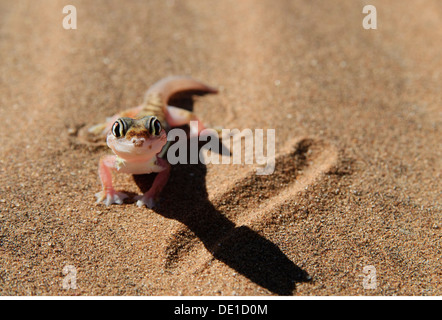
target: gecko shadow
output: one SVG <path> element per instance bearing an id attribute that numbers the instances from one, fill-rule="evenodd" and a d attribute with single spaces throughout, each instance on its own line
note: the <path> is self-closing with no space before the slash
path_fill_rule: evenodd
<path id="1" fill-rule="evenodd" d="M 161 201 L 155 211 L 167 218 L 179 221 L 185 225 L 191 231 L 185 231 L 191 238 L 196 236 L 213 256 L 252 281 L 278 295 L 292 295 L 296 287 L 296 282 L 305 282 L 311 280 L 310 275 L 292 262 L 276 245 L 247 226 L 238 226 L 212 205 L 208 198 L 205 180 L 207 170 L 204 164 L 186 165 L 180 164 L 172 168 L 170 179 L 162 193 Z M 188 237 L 180 240 L 179 235 L 174 235 L 179 237 L 169 246 L 168 253 L 171 259 L 177 259 L 179 252 L 189 241 Z M 152 178 L 142 175 L 133 177 L 143 193 L 147 191 L 151 184 Z"/>

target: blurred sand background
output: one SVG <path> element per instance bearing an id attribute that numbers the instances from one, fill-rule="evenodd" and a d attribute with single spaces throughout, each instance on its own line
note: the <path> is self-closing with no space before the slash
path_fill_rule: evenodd
<path id="1" fill-rule="evenodd" d="M 0 1 L 0 139 L 0 295 L 442 295 L 441 247 L 442 226 L 441 205 L 442 2 L 437 0 L 415 1 L 254 1 L 250 0 L 84 1 L 5 1 Z M 258 178 L 249 165 L 175 165 L 158 210 L 140 209 L 131 200 L 121 206 L 96 206 L 94 195 L 101 187 L 96 173 L 99 158 L 110 151 L 81 144 L 76 134 L 80 128 L 97 123 L 122 109 L 139 105 L 148 86 L 167 75 L 188 75 L 220 89 L 220 94 L 195 98 L 194 110 L 206 124 L 228 128 L 276 128 L 276 169 L 273 175 Z M 133 195 L 141 193 L 149 178 L 117 175 L 116 187 Z M 367 3 L 377 6 L 378 30 L 364 30 L 362 9 Z M 78 30 L 64 30 L 62 8 L 69 3 L 77 8 Z M 377 287 L 371 290 L 363 289 L 363 270 L 367 265 L 376 267 Z M 69 264 L 76 269 L 77 289 L 63 289 L 63 268 Z"/>

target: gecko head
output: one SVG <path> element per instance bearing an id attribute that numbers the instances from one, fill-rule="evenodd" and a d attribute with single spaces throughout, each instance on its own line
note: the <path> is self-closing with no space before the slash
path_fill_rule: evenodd
<path id="1" fill-rule="evenodd" d="M 107 144 L 114 152 L 116 154 L 122 158 L 127 159 L 145 157 L 150 158 L 159 153 L 166 143 L 167 141 L 167 135 L 160 122 L 156 116 L 147 116 L 140 119 L 125 118 L 120 118 L 113 124 L 112 128 L 107 137 Z"/>

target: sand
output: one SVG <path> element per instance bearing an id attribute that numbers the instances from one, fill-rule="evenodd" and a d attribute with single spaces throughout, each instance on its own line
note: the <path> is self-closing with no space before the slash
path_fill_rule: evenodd
<path id="1" fill-rule="evenodd" d="M 442 3 L 436 0 L 416 1 L 235 1 L 231 0 L 213 1 L 72 1 L 68 3 L 77 7 L 77 30 L 62 29 L 64 1 L 0 1 L 0 118 L 2 122 L 0 152 L 0 295 L 418 295 L 442 295 L 441 137 Z M 252 165 L 175 165 L 157 209 L 138 208 L 133 201 L 107 207 L 95 204 L 94 194 L 100 190 L 97 168 L 99 158 L 110 150 L 81 143 L 77 132 L 119 111 L 140 104 L 147 86 L 168 75 L 189 75 L 220 89 L 220 94 L 194 98 L 193 109 L 206 124 L 227 128 L 276 129 L 276 171 L 270 176 L 257 176 Z M 148 187 L 152 177 L 117 175 L 116 188 L 135 196 Z M 365 30 L 362 26 L 364 4 L 376 5 L 378 16 L 378 30 Z M 369 265 L 375 278 L 367 278 Z"/>

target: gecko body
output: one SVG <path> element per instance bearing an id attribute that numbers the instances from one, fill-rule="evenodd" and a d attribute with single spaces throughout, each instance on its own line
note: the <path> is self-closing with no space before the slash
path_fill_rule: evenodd
<path id="1" fill-rule="evenodd" d="M 127 196 L 123 193 L 115 191 L 112 182 L 112 171 L 130 174 L 143 174 L 158 173 L 151 188 L 143 195 L 136 197 L 137 205 L 151 208 L 155 205 L 155 201 L 167 182 L 170 171 L 170 165 L 164 157 L 167 146 L 167 133 L 171 128 L 189 124 L 191 120 L 198 123 L 197 127 L 192 126 L 191 136 L 197 136 L 205 128 L 193 112 L 168 105 L 169 98 L 179 92 L 190 92 L 217 93 L 217 90 L 191 78 L 174 76 L 163 79 L 151 86 L 145 95 L 143 104 L 137 107 L 119 113 L 110 118 L 104 123 L 94 126 L 89 129 L 90 134 L 107 134 L 106 140 L 107 144 L 114 154 L 103 156 L 99 162 L 99 176 L 103 187 L 102 191 L 96 194 L 97 204 L 102 202 L 106 205 L 121 204 Z"/>

